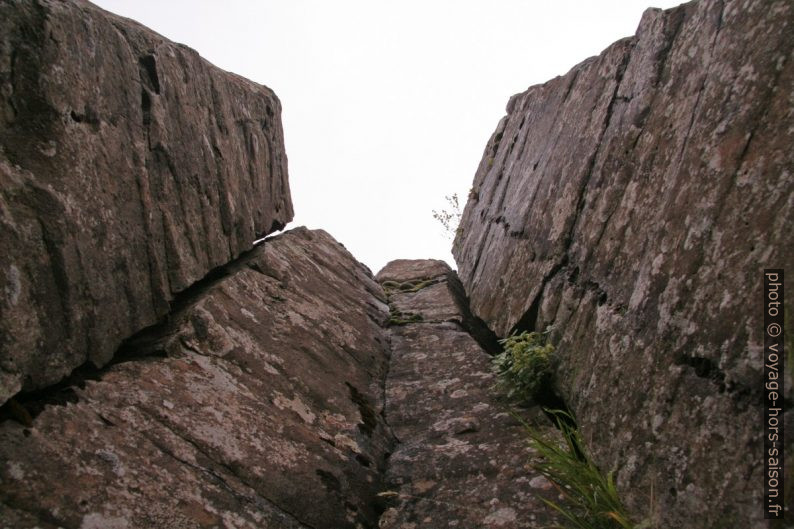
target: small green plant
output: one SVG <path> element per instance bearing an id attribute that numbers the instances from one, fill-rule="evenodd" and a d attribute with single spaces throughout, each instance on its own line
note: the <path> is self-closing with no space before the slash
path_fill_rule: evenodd
<path id="1" fill-rule="evenodd" d="M 531 332 L 523 332 L 517 335 L 513 335 L 500 341 L 504 348 L 503 352 L 495 356 L 492 360 L 492 366 L 499 379 L 497 386 L 506 392 L 509 398 L 521 401 L 527 401 L 536 397 L 550 385 L 556 360 L 554 354 L 554 346 L 547 341 L 547 333 Z"/>
<path id="2" fill-rule="evenodd" d="M 421 314 L 412 313 L 408 312 L 403 312 L 393 309 L 390 314 L 390 317 L 388 321 L 388 325 L 393 326 L 400 326 L 412 323 L 417 323 L 423 321 Z"/>
<path id="3" fill-rule="evenodd" d="M 591 460 L 586 450 L 580 433 L 576 427 L 574 418 L 568 413 L 558 410 L 545 410 L 554 417 L 563 440 L 551 439 L 526 424 L 530 439 L 530 443 L 541 459 L 532 466 L 550 481 L 563 496 L 563 500 L 559 503 L 543 498 L 541 500 L 561 515 L 567 524 L 558 527 L 562 529 L 648 529 L 650 521 L 635 525 L 630 520 L 618 495 L 613 471 L 604 475 Z"/>
<path id="4" fill-rule="evenodd" d="M 387 292 L 389 291 L 398 290 L 401 284 L 401 283 L 395 281 L 389 280 L 382 282 L 382 286 Z"/>
<path id="5" fill-rule="evenodd" d="M 416 280 L 403 282 L 402 283 L 390 280 L 382 282 L 382 286 L 387 295 L 390 295 L 396 292 L 403 293 L 413 293 L 439 282 L 439 280 L 427 279 L 420 279 Z"/>
<path id="6" fill-rule="evenodd" d="M 458 195 L 455 193 L 445 197 L 450 209 L 443 209 L 439 211 L 432 210 L 432 214 L 433 218 L 440 222 L 443 228 L 445 233 L 449 238 L 453 238 L 456 234 L 462 215 L 460 207 Z"/>

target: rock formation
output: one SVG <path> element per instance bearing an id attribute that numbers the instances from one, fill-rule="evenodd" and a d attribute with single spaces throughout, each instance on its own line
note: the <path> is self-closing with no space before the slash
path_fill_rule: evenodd
<path id="1" fill-rule="evenodd" d="M 650 509 L 662 514 L 665 526 L 691 529 L 762 526 L 761 392 L 763 315 L 760 306 L 763 268 L 781 268 L 794 261 L 792 173 L 794 106 L 794 5 L 785 1 L 701 0 L 667 11 L 647 10 L 634 37 L 621 40 L 562 76 L 512 97 L 479 165 L 453 250 L 474 314 L 485 320 L 498 335 L 549 327 L 561 358 L 557 387 L 575 413 L 602 469 L 617 469 L 620 487 L 633 512 L 646 516 Z"/>
<path id="2" fill-rule="evenodd" d="M 135 337 L 134 354 L 71 387 L 56 389 L 21 403 L 30 409 L 45 406 L 29 428 L 10 420 L 0 424 L 0 520 L 12 527 L 151 528 L 223 527 L 304 529 L 374 527 L 383 464 L 392 441 L 382 419 L 384 381 L 388 358 L 388 346 L 383 325 L 388 315 L 381 290 L 364 267 L 325 232 L 298 229 L 270 240 L 228 268 L 225 276 L 205 285 L 164 323 Z"/>
<path id="3" fill-rule="evenodd" d="M 455 286 L 457 277 L 443 261 L 420 261 L 400 260 L 389 263 L 377 276 L 388 295 L 392 316 L 406 321 L 390 326 L 391 360 L 386 385 L 386 417 L 398 443 L 389 460 L 386 485 L 391 504 L 380 519 L 380 529 L 405 529 L 427 527 L 496 528 L 540 527 L 557 521 L 539 499 L 542 494 L 552 499 L 558 495 L 547 480 L 530 469 L 531 456 L 525 427 L 509 413 L 509 409 L 493 390 L 495 376 L 489 366 L 490 357 L 464 327 L 466 305 Z M 547 420 L 540 416 L 546 429 L 552 428 Z"/>
<path id="4" fill-rule="evenodd" d="M 192 50 L 173 43 L 134 22 L 106 12 L 82 0 L 72 1 L 16 1 L 0 3 L 0 79 L 2 106 L 0 121 L 0 253 L 3 257 L 0 294 L 0 403 L 24 387 L 26 391 L 52 384 L 88 360 L 96 366 L 104 365 L 125 338 L 167 314 L 173 296 L 251 247 L 254 240 L 285 225 L 292 217 L 278 98 L 269 89 L 213 67 Z"/>
<path id="5" fill-rule="evenodd" d="M 390 316 L 386 295 L 367 269 L 326 233 L 298 228 L 253 247 L 253 240 L 284 225 L 292 217 L 278 102 L 272 91 L 210 66 L 194 52 L 82 1 L 67 2 L 4 2 L 0 8 L 3 103 L 1 175 L 3 273 L 0 364 L 0 521 L 5 528 L 122 528 L 259 527 L 294 529 L 398 527 L 433 519 L 492 528 L 528 527 L 544 515 L 530 498 L 532 487 L 548 491 L 550 484 L 527 472 L 523 429 L 489 398 L 488 357 L 478 343 L 495 348 L 494 336 L 466 309 L 462 287 L 448 267 L 432 262 L 393 264 L 390 270 L 430 279 L 425 289 L 392 295 L 394 305 L 426 319 L 423 324 L 388 331 Z M 442 362 L 435 371 L 413 364 L 435 340 L 443 340 Z M 385 421 L 385 398 L 392 393 L 400 444 Z M 387 385 L 392 334 L 399 342 L 399 362 Z M 411 424 L 412 401 L 424 403 L 420 424 Z M 419 478 L 410 472 L 418 458 L 427 463 Z M 424 339 L 409 342 L 419 328 L 431 331 Z M 443 367 L 474 370 L 451 377 Z M 436 418 L 439 404 L 450 408 Z M 453 356 L 446 346 L 463 348 Z M 464 503 L 462 513 L 448 507 Z M 411 401 L 400 398 L 410 387 Z"/>
<path id="6" fill-rule="evenodd" d="M 549 329 L 559 360 L 554 387 L 576 416 L 587 447 L 603 470 L 616 469 L 621 492 L 637 522 L 649 516 L 661 527 L 695 528 L 764 527 L 760 502 L 761 312 L 761 269 L 792 263 L 792 219 L 794 6 L 783 0 L 706 0 L 644 15 L 636 36 L 618 42 L 569 73 L 512 98 L 478 170 L 454 248 L 462 279 L 440 261 L 395 260 L 375 277 L 326 232 L 297 228 L 254 245 L 254 240 L 283 227 L 292 217 L 278 99 L 269 89 L 213 67 L 192 51 L 81 0 L 8 0 L 0 4 L 0 257 L 0 526 L 19 528 L 124 528 L 419 529 L 529 529 L 558 521 L 541 500 L 558 500 L 560 491 L 538 473 L 522 420 L 550 437 L 556 433 L 537 405 L 512 412 L 495 387 L 488 354 L 500 351 L 497 339 L 516 331 Z"/>

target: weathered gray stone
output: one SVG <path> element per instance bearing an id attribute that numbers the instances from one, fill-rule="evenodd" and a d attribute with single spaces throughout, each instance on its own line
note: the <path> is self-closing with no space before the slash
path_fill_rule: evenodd
<path id="1" fill-rule="evenodd" d="M 786 1 L 701 0 L 668 11 L 646 10 L 635 37 L 621 40 L 564 75 L 514 96 L 488 145 L 476 175 L 453 251 L 474 311 L 502 337 L 512 331 L 550 327 L 562 361 L 557 384 L 577 416 L 601 468 L 618 470 L 620 490 L 639 519 L 653 509 L 666 527 L 693 528 L 762 527 L 761 391 L 763 314 L 760 305 L 763 268 L 782 268 L 794 261 L 792 172 L 794 135 L 794 5 Z M 792 397 L 790 371 L 786 396 Z"/>
<path id="2" fill-rule="evenodd" d="M 388 317 L 381 290 L 368 271 L 326 233 L 301 228 L 273 238 L 231 268 L 228 275 L 205 287 L 164 325 L 148 331 L 134 340 L 137 356 L 107 368 L 83 387 L 71 387 L 72 404 L 46 406 L 29 429 L 11 420 L 0 424 L 0 518 L 16 527 L 186 528 L 191 527 L 284 528 L 304 529 L 373 527 L 379 514 L 375 494 L 381 490 L 380 478 L 391 439 L 382 421 L 383 389 L 388 359 L 388 341 L 382 325 Z M 67 400 L 63 392 L 48 396 L 48 401 Z"/>
<path id="3" fill-rule="evenodd" d="M 416 282 L 429 276 L 442 274 L 439 282 L 410 293 L 387 289 L 390 304 L 422 316 L 422 322 L 390 327 L 392 354 L 386 388 L 386 417 L 399 443 L 388 461 L 386 498 L 391 502 L 379 520 L 381 529 L 415 529 L 428 527 L 489 528 L 527 528 L 543 526 L 555 520 L 538 498 L 538 494 L 555 497 L 551 484 L 530 468 L 531 453 L 525 428 L 511 415 L 492 387 L 495 381 L 489 365 L 490 357 L 461 326 L 464 315 L 445 277 L 452 272 L 439 262 L 401 260 L 389 264 L 376 276 L 391 281 Z M 543 429 L 548 429 L 550 423 L 542 416 Z"/>
<path id="4" fill-rule="evenodd" d="M 214 67 L 189 48 L 171 42 L 132 21 L 112 15 L 84 1 L 14 0 L 0 3 L 0 250 L 0 403 L 22 388 L 30 390 L 55 382 L 86 360 L 103 366 L 124 338 L 164 316 L 174 295 L 251 247 L 255 239 L 285 225 L 292 217 L 278 98 L 269 89 Z"/>

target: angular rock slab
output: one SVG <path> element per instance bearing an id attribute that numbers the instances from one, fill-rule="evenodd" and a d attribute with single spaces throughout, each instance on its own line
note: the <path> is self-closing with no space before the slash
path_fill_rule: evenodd
<path id="1" fill-rule="evenodd" d="M 380 518 L 380 529 L 416 529 L 430 527 L 456 527 L 461 529 L 541 527 L 557 521 L 537 496 L 555 497 L 550 484 L 530 468 L 532 454 L 524 426 L 514 418 L 492 388 L 496 380 L 489 367 L 490 357 L 461 326 L 464 316 L 444 275 L 440 281 L 413 293 L 389 292 L 390 303 L 422 316 L 423 322 L 391 327 L 392 356 L 386 387 L 386 417 L 398 443 L 388 462 L 385 497 L 391 502 Z M 426 279 L 429 269 L 437 270 L 439 265 L 428 261 L 401 261 L 389 264 L 376 277 L 397 278 L 404 282 Z M 453 273 L 444 264 L 443 273 Z"/>
<path id="2" fill-rule="evenodd" d="M 137 528 L 211 527 L 308 529 L 373 527 L 377 517 L 375 493 L 381 490 L 381 469 L 391 441 L 382 420 L 383 388 L 388 358 L 387 340 L 382 325 L 387 316 L 381 290 L 366 269 L 325 232 L 297 229 L 267 241 L 244 260 L 232 274 L 210 286 L 163 327 L 137 338 L 138 354 L 155 353 L 113 365 L 83 387 L 70 388 L 77 401 L 63 406 L 47 405 L 29 429 L 10 420 L 0 424 L 0 516 L 16 527 L 76 527 Z"/>
<path id="3" fill-rule="evenodd" d="M 763 268 L 781 268 L 794 261 L 792 172 L 794 135 L 794 5 L 786 1 L 702 0 L 667 11 L 647 10 L 634 37 L 616 42 L 597 57 L 586 60 L 566 74 L 514 96 L 486 148 L 467 203 L 453 251 L 474 312 L 502 337 L 515 330 L 554 328 L 553 338 L 564 361 L 557 377 L 601 468 L 618 470 L 618 483 L 633 511 L 643 517 L 650 509 L 662 515 L 662 526 L 690 528 L 763 527 L 762 486 L 761 444 L 762 313 L 760 306 Z M 793 386 L 788 372 L 788 398 Z"/>
<path id="4" fill-rule="evenodd" d="M 19 390 L 37 389 L 56 382 L 86 360 L 100 366 L 107 362 L 122 340 L 165 314 L 174 295 L 249 248 L 254 240 L 283 226 L 293 218 L 278 100 L 272 90 L 214 67 L 189 48 L 169 41 L 133 21 L 110 14 L 82 0 L 63 2 L 3 1 L 0 11 L 0 231 L 0 403 Z"/>

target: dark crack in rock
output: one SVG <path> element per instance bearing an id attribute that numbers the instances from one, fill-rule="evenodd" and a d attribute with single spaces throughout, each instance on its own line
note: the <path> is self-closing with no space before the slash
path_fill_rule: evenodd
<path id="1" fill-rule="evenodd" d="M 383 389 L 388 363 L 388 341 L 382 325 L 388 316 L 381 289 L 366 269 L 325 232 L 299 229 L 271 238 L 244 259 L 234 271 L 170 318 L 169 322 L 139 336 L 136 345 L 143 355 L 159 349 L 166 356 L 143 356 L 113 365 L 75 391 L 75 402 L 46 406 L 29 428 L 10 420 L 0 424 L 0 518 L 18 528 L 49 527 L 157 528 L 214 527 L 309 529 L 374 527 L 381 510 L 375 494 L 382 489 L 382 472 L 392 441 L 383 421 Z"/>

